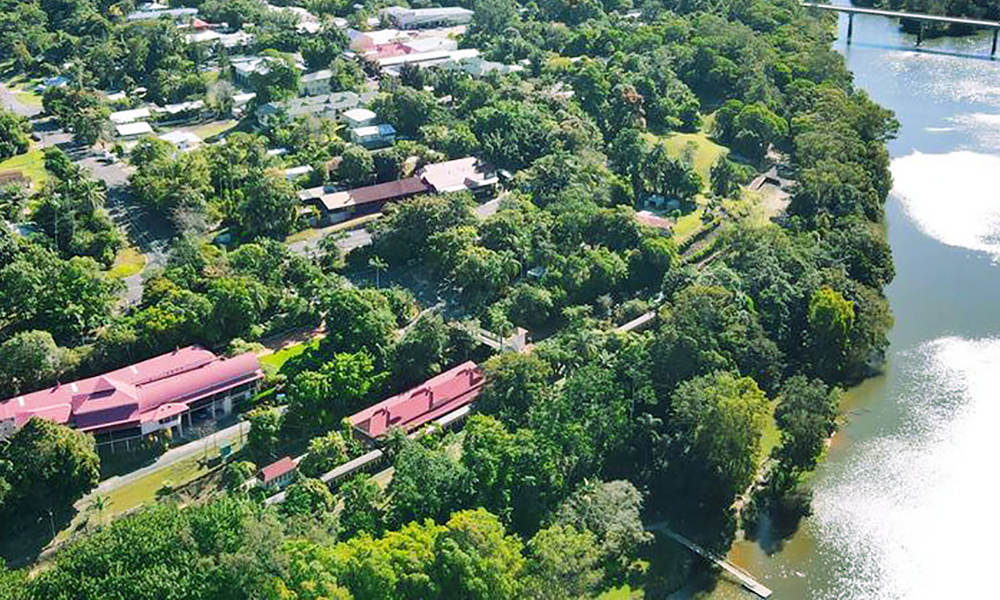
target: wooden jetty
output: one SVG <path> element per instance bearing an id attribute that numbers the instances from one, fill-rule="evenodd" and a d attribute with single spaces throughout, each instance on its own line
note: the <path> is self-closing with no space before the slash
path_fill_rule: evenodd
<path id="1" fill-rule="evenodd" d="M 752 574 L 738 567 L 719 555 L 704 548 L 669 528 L 666 523 L 661 522 L 646 526 L 647 530 L 659 531 L 703 558 L 715 564 L 739 582 L 743 588 L 764 599 L 768 598 L 772 595 L 772 591 L 754 578 Z"/>

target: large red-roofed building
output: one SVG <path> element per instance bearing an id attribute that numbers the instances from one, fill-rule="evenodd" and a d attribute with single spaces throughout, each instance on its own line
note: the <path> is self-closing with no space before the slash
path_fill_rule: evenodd
<path id="1" fill-rule="evenodd" d="M 0 439 L 4 439 L 33 417 L 45 418 L 108 439 L 125 439 L 169 428 L 182 433 L 182 416 L 188 415 L 188 424 L 193 413 L 205 413 L 214 416 L 231 412 L 233 400 L 245 398 L 254 392 L 263 376 L 258 360 L 252 352 L 229 358 L 219 357 L 207 350 L 196 346 L 189 346 L 104 374 L 68 383 L 62 383 L 0 402 Z"/>
<path id="2" fill-rule="evenodd" d="M 484 373 L 476 363 L 468 361 L 430 379 L 419 386 L 385 400 L 367 408 L 349 418 L 353 427 L 371 441 L 385 434 L 391 427 L 398 427 L 406 431 L 411 431 L 471 403 L 479 394 L 484 382 Z"/>

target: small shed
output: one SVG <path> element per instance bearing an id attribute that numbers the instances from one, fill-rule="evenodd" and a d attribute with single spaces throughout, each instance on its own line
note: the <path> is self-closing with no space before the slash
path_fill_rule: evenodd
<path id="1" fill-rule="evenodd" d="M 285 456 L 279 460 L 262 468 L 259 473 L 258 477 L 264 487 L 282 489 L 293 481 L 297 470 L 297 465 L 291 457 Z"/>

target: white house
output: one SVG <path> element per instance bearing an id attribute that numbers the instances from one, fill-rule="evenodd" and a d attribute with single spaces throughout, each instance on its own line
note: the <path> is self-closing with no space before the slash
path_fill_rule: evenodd
<path id="1" fill-rule="evenodd" d="M 364 127 L 374 124 L 377 114 L 370 110 L 362 108 L 355 108 L 343 112 L 341 116 L 346 125 L 351 129 Z"/>
<path id="2" fill-rule="evenodd" d="M 374 148 L 387 146 L 393 144 L 395 140 L 396 132 L 392 125 L 386 124 L 368 126 L 356 128 L 351 130 L 351 141 L 366 148 Z"/>
<path id="3" fill-rule="evenodd" d="M 191 132 L 185 131 L 173 131 L 159 136 L 159 139 L 169 142 L 181 151 L 187 151 L 195 148 L 202 143 L 202 139 L 197 135 Z"/>
<path id="4" fill-rule="evenodd" d="M 301 76 L 300 81 L 299 90 L 301 95 L 308 96 L 327 94 L 331 91 L 330 85 L 333 75 L 332 69 L 324 69 L 309 73 Z"/>
<path id="5" fill-rule="evenodd" d="M 118 125 L 146 120 L 150 118 L 151 114 L 150 110 L 146 107 L 114 112 L 109 115 L 109 119 L 113 124 Z"/>
<path id="6" fill-rule="evenodd" d="M 461 25 L 470 23 L 474 14 L 472 10 L 459 7 L 445 7 L 413 9 L 396 6 L 381 9 L 380 15 L 399 29 L 412 29 L 432 27 L 443 27 Z"/>
<path id="7" fill-rule="evenodd" d="M 370 50 L 378 46 L 398 42 L 404 42 L 410 39 L 409 35 L 394 29 L 387 29 L 363 32 L 351 29 L 347 31 L 350 42 L 350 49 L 360 52 Z"/>
<path id="8" fill-rule="evenodd" d="M 153 135 L 153 128 L 146 122 L 133 122 L 116 125 L 117 136 L 123 140 L 134 140 L 146 135 Z"/>

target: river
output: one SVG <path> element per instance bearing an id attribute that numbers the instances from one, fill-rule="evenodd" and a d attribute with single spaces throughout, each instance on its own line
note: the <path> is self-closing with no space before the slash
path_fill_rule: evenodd
<path id="1" fill-rule="evenodd" d="M 1000 489 L 996 441 L 1000 439 L 1000 63 L 988 59 L 990 35 L 927 40 L 919 52 L 893 21 L 877 17 L 855 16 L 853 45 L 845 45 L 847 18 L 842 16 L 836 49 L 844 55 L 858 85 L 881 104 L 895 111 L 902 125 L 899 137 L 890 144 L 894 188 L 886 207 L 888 230 L 898 275 L 886 291 L 896 319 L 885 373 L 846 393 L 843 409 L 846 421 L 814 478 L 814 512 L 781 547 L 764 549 L 760 543 L 740 542 L 733 547 L 729 557 L 774 590 L 774 599 L 866 600 L 1000 597 L 995 583 L 994 547 L 1000 536 L 1000 521 L 991 514 Z M 709 597 L 717 599 L 749 598 L 739 587 L 722 581 Z"/>

